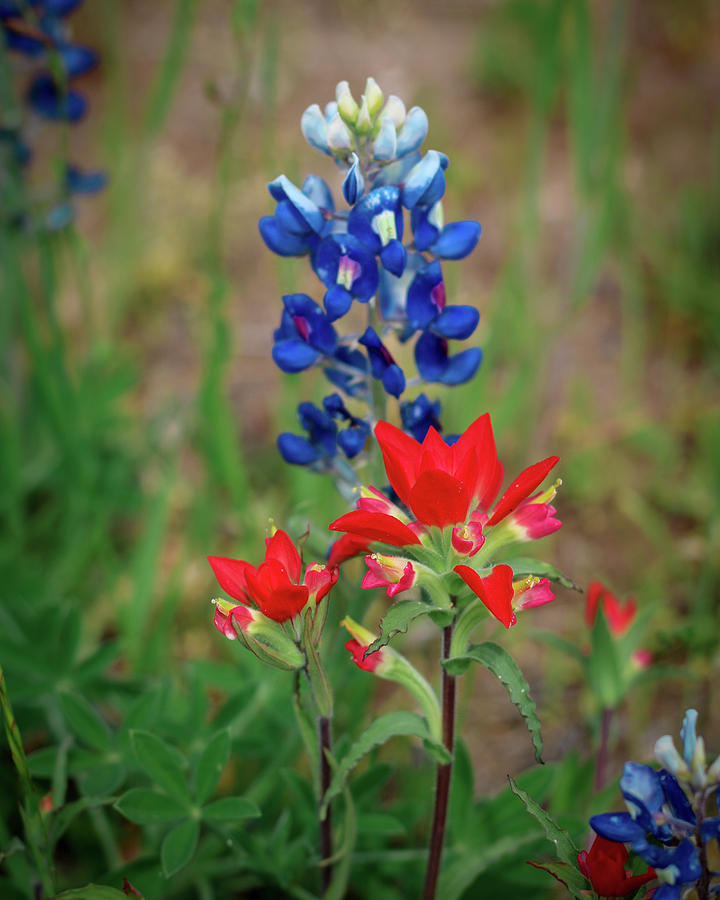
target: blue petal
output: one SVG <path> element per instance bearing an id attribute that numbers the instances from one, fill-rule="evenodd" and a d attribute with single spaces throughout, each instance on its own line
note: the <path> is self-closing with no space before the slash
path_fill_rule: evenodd
<path id="1" fill-rule="evenodd" d="M 331 190 L 325 181 L 321 177 L 312 174 L 307 176 L 302 186 L 302 191 L 319 209 L 331 212 L 335 212 L 335 206 Z"/>
<path id="2" fill-rule="evenodd" d="M 685 761 L 689 767 L 691 767 L 697 741 L 696 732 L 696 724 L 698 716 L 697 710 L 693 709 L 688 709 L 685 714 L 680 732 L 683 743 L 683 753 Z"/>
<path id="3" fill-rule="evenodd" d="M 324 369 L 324 374 L 330 382 L 341 389 L 350 396 L 359 396 L 367 393 L 367 386 L 362 378 L 358 379 L 348 372 L 335 369 L 330 365 Z M 368 362 L 361 350 L 352 350 L 343 346 L 339 346 L 333 355 L 333 358 L 351 370 L 356 369 L 359 377 L 368 371 Z"/>
<path id="4" fill-rule="evenodd" d="M 400 190 L 394 186 L 385 186 L 374 189 L 367 194 L 354 206 L 348 218 L 348 231 L 356 237 L 374 253 L 380 253 L 383 245 L 379 235 L 372 225 L 376 216 L 387 210 L 391 211 L 394 215 L 397 238 L 401 241 L 403 232 L 403 219 L 400 204 Z"/>
<path id="5" fill-rule="evenodd" d="M 702 836 L 704 841 L 708 841 L 714 839 L 720 840 L 720 816 L 714 817 L 704 821 L 701 827 Z"/>
<path id="6" fill-rule="evenodd" d="M 64 66 L 66 72 L 69 77 L 75 77 L 87 73 L 96 67 L 99 61 L 99 57 L 97 53 L 90 48 L 78 45 L 64 44 L 56 48 Z"/>
<path id="7" fill-rule="evenodd" d="M 307 465 L 315 462 L 320 459 L 321 455 L 320 451 L 316 448 L 305 438 L 289 432 L 284 432 L 279 435 L 277 439 L 277 445 L 280 452 L 285 461 L 292 464 Z"/>
<path id="8" fill-rule="evenodd" d="M 67 226 L 73 221 L 74 213 L 72 206 L 68 203 L 55 206 L 48 212 L 45 218 L 45 226 L 50 230 L 59 230 Z"/>
<path id="9" fill-rule="evenodd" d="M 436 382 L 442 379 L 448 364 L 447 345 L 445 341 L 429 332 L 424 332 L 417 341 L 414 352 L 417 369 L 422 378 L 429 382 Z"/>
<path id="10" fill-rule="evenodd" d="M 411 209 L 419 204 L 429 206 L 438 201 L 444 193 L 445 187 L 444 171 L 447 167 L 448 161 L 446 156 L 430 149 L 416 166 L 409 173 L 404 184 L 401 197 L 402 203 L 406 208 Z"/>
<path id="11" fill-rule="evenodd" d="M 98 170 L 90 171 L 83 171 L 74 165 L 70 165 L 66 167 L 65 180 L 66 187 L 71 193 L 94 194 L 104 189 L 107 184 L 107 174 L 103 171 Z"/>
<path id="12" fill-rule="evenodd" d="M 434 332 L 440 336 L 449 339 L 463 340 L 471 336 L 478 324 L 480 316 L 478 311 L 473 307 L 462 305 L 446 306 L 430 326 Z"/>
<path id="13" fill-rule="evenodd" d="M 696 823 L 696 818 L 691 805 L 685 793 L 676 778 L 668 770 L 662 769 L 657 773 L 664 793 L 675 817 L 683 820 L 689 823 L 694 827 Z"/>
<path id="14" fill-rule="evenodd" d="M 635 808 L 640 813 L 645 811 L 651 816 L 660 810 L 665 798 L 658 772 L 649 766 L 632 762 L 626 762 L 623 768 L 623 774 L 620 780 L 620 789 L 631 813 L 635 815 Z"/>
<path id="15" fill-rule="evenodd" d="M 411 223 L 415 244 L 418 251 L 422 251 L 427 250 L 440 235 L 440 229 L 432 222 L 433 214 L 437 205 L 428 207 L 424 206 L 417 206 L 412 209 L 411 214 Z"/>
<path id="16" fill-rule="evenodd" d="M 378 284 L 378 272 L 374 254 L 363 244 L 352 235 L 343 232 L 331 234 L 319 243 L 313 259 L 313 267 L 317 275 L 328 288 L 336 284 L 341 256 L 347 256 L 360 266 L 360 270 L 350 286 L 350 293 L 359 300 L 366 301 L 375 294 Z"/>
<path id="17" fill-rule="evenodd" d="M 432 403 L 423 392 L 414 401 L 401 403 L 400 410 L 403 429 L 411 434 L 418 442 L 422 442 L 431 426 L 440 432 L 441 428 L 440 420 L 441 406 L 439 401 Z"/>
<path id="18" fill-rule="evenodd" d="M 301 129 L 304 136 L 308 143 L 316 149 L 329 155 L 332 155 L 327 142 L 327 122 L 322 112 L 317 104 L 314 104 L 305 110 L 301 119 Z"/>
<path id="19" fill-rule="evenodd" d="M 470 220 L 450 223 L 444 227 L 439 237 L 432 245 L 430 249 L 433 254 L 443 258 L 457 260 L 462 259 L 469 255 L 477 244 L 481 233 L 481 225 L 475 221 Z"/>
<path id="20" fill-rule="evenodd" d="M 418 107 L 413 107 L 408 112 L 405 120 L 398 134 L 396 150 L 396 156 L 401 157 L 417 149 L 425 139 L 428 129 L 428 119 L 426 114 L 422 108 Z"/>
<path id="21" fill-rule="evenodd" d="M 397 277 L 401 276 L 404 270 L 407 259 L 407 252 L 405 248 L 399 240 L 393 239 L 381 250 L 380 257 L 383 267 Z"/>
<path id="22" fill-rule="evenodd" d="M 275 344 L 272 350 L 272 358 L 279 368 L 288 373 L 295 373 L 305 370 L 315 362 L 322 354 L 301 339 L 289 339 Z"/>
<path id="23" fill-rule="evenodd" d="M 675 885 L 663 884 L 652 894 L 652 900 L 681 900 L 682 890 L 681 885 Z"/>
<path id="24" fill-rule="evenodd" d="M 42 56 L 45 52 L 47 48 L 46 42 L 30 35 L 25 33 L 16 31 L 10 28 L 3 29 L 5 45 L 8 50 L 17 52 L 32 58 Z"/>
<path id="25" fill-rule="evenodd" d="M 323 398 L 323 406 L 328 415 L 335 417 L 342 417 L 349 415 L 342 399 L 338 393 L 334 393 Z"/>
<path id="26" fill-rule="evenodd" d="M 702 870 L 697 849 L 689 838 L 685 838 L 677 847 L 665 848 L 648 844 L 644 847 L 637 849 L 633 845 L 633 850 L 656 869 L 666 869 L 670 868 L 675 884 L 687 884 L 695 881 L 702 875 Z"/>
<path id="27" fill-rule="evenodd" d="M 629 813 L 623 812 L 596 815 L 590 818 L 589 823 L 592 829 L 599 835 L 608 840 L 616 842 L 630 842 L 640 839 L 644 839 L 645 833 L 641 827 L 634 820 Z"/>
<path id="28" fill-rule="evenodd" d="M 409 154 L 383 167 L 376 177 L 373 186 L 378 187 L 388 185 L 401 185 L 410 171 L 420 160 L 420 155 L 416 150 Z"/>
<path id="29" fill-rule="evenodd" d="M 443 280 L 441 264 L 437 261 L 433 261 L 417 274 L 407 290 L 407 315 L 409 323 L 415 330 L 424 329 L 435 320 L 441 310 L 444 303 L 444 291 L 438 303 L 433 298 L 433 292 L 442 284 Z"/>
<path id="30" fill-rule="evenodd" d="M 301 256 L 308 252 L 308 242 L 303 238 L 289 233 L 279 227 L 274 217 L 266 216 L 260 219 L 258 225 L 261 236 L 270 250 L 281 256 Z"/>
<path id="31" fill-rule="evenodd" d="M 320 447 L 325 456 L 331 457 L 336 454 L 336 443 L 337 427 L 334 421 L 320 408 L 309 402 L 303 402 L 298 407 L 298 418 L 303 428 L 309 432 L 311 442 L 315 445 Z"/>
<path id="32" fill-rule="evenodd" d="M 84 96 L 75 91 L 69 90 L 66 94 L 59 90 L 50 75 L 40 74 L 32 83 L 28 95 L 28 103 L 35 113 L 43 117 L 56 121 L 64 120 L 71 122 L 77 122 L 84 116 L 87 110 L 87 102 Z"/>
<path id="33" fill-rule="evenodd" d="M 399 397 L 405 389 L 406 384 L 406 380 L 403 372 L 397 364 L 391 363 L 385 370 L 381 378 L 384 389 L 393 396 Z"/>
<path id="34" fill-rule="evenodd" d="M 482 361 L 483 355 L 481 348 L 469 348 L 455 355 L 448 360 L 448 364 L 441 379 L 441 383 L 448 385 L 456 385 L 464 383 L 469 380 L 474 376 Z"/>
<path id="35" fill-rule="evenodd" d="M 359 159 L 356 153 L 352 153 L 352 158 L 353 162 L 342 184 L 342 191 L 347 203 L 352 207 L 362 195 L 364 191 L 364 180 L 359 167 Z"/>
<path id="36" fill-rule="evenodd" d="M 278 201 L 287 200 L 304 220 L 310 229 L 318 234 L 322 232 L 325 224 L 325 219 L 322 213 L 315 203 L 282 174 L 267 186 L 274 199 Z"/>
<path id="37" fill-rule="evenodd" d="M 350 426 L 338 434 L 337 442 L 347 457 L 351 459 L 358 455 L 364 448 L 366 441 L 367 433 L 360 428 L 354 426 Z"/>
<path id="38" fill-rule="evenodd" d="M 71 12 L 82 4 L 83 0 L 42 0 L 41 4 L 44 8 L 45 12 L 56 16 L 63 17 Z"/>
<path id="39" fill-rule="evenodd" d="M 346 288 L 341 285 L 335 284 L 325 293 L 323 301 L 329 320 L 334 321 L 345 315 L 351 307 L 353 298 L 351 294 Z"/>
<path id="40" fill-rule="evenodd" d="M 427 266 L 425 259 L 420 254 L 409 253 L 404 272 L 399 278 L 393 275 L 384 267 L 379 270 L 379 301 L 382 318 L 386 321 L 403 321 L 406 317 L 407 297 L 409 288 L 416 274 Z"/>
<path id="41" fill-rule="evenodd" d="M 373 145 L 373 157 L 377 160 L 385 162 L 390 162 L 395 158 L 396 152 L 396 130 L 393 121 L 387 117 L 383 117 L 379 133 Z"/>

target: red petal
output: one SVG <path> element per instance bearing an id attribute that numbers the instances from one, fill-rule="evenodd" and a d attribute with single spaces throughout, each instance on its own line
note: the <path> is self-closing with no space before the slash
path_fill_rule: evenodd
<path id="1" fill-rule="evenodd" d="M 446 526 L 464 522 L 466 518 L 470 502 L 469 490 L 455 477 L 438 469 L 428 469 L 420 475 L 410 492 L 409 504 L 417 519 L 425 525 L 435 525 L 442 528 Z"/>
<path id="2" fill-rule="evenodd" d="M 330 552 L 328 560 L 328 566 L 332 568 L 338 566 L 342 563 L 351 558 L 368 552 L 369 548 L 369 540 L 352 534 L 345 534 L 333 543 Z"/>
<path id="3" fill-rule="evenodd" d="M 370 541 L 378 541 L 395 546 L 404 546 L 410 544 L 421 544 L 420 540 L 410 528 L 392 516 L 381 513 L 374 513 L 361 510 L 354 510 L 340 517 L 329 526 L 330 530 L 347 532 Z"/>
<path id="4" fill-rule="evenodd" d="M 606 592 L 606 588 L 599 581 L 592 581 L 588 587 L 585 608 L 585 621 L 588 628 L 592 628 L 596 617 L 601 596 Z"/>
<path id="5" fill-rule="evenodd" d="M 455 565 L 454 570 L 475 593 L 492 614 L 496 618 L 508 629 L 513 622 L 512 600 L 514 595 L 512 583 L 513 572 L 510 566 L 502 564 L 494 567 L 490 575 L 482 577 L 471 567 L 464 565 Z"/>
<path id="6" fill-rule="evenodd" d="M 283 622 L 296 616 L 306 604 L 309 596 L 309 589 L 303 585 L 288 585 L 269 593 L 260 610 L 266 616 L 278 622 Z"/>
<path id="7" fill-rule="evenodd" d="M 465 472 L 467 467 L 473 465 L 470 458 L 475 457 L 475 470 L 473 483 L 465 482 L 482 508 L 486 510 L 495 498 L 500 487 L 503 471 L 502 466 L 497 457 L 497 452 L 490 417 L 487 413 L 473 422 L 460 437 L 455 445 L 456 457 L 458 461 L 457 475 L 461 477 L 461 472 Z"/>
<path id="8" fill-rule="evenodd" d="M 301 563 L 299 554 L 294 544 L 286 532 L 278 529 L 273 536 L 266 541 L 266 552 L 265 557 L 266 561 L 273 559 L 278 561 L 286 570 L 291 581 L 296 584 L 300 581 Z"/>
<path id="9" fill-rule="evenodd" d="M 248 571 L 254 572 L 254 568 L 248 562 L 219 557 L 208 556 L 207 558 L 215 574 L 222 589 L 235 599 L 243 603 L 247 603 L 247 575 Z"/>
<path id="10" fill-rule="evenodd" d="M 438 432 L 431 425 L 422 443 L 422 453 L 418 467 L 418 474 L 429 469 L 439 469 L 450 474 L 454 474 L 454 449 L 444 441 Z"/>
<path id="11" fill-rule="evenodd" d="M 509 514 L 540 485 L 550 471 L 559 462 L 559 457 L 552 456 L 525 469 L 505 492 L 499 501 L 488 523 L 489 526 L 494 526 Z"/>
<path id="12" fill-rule="evenodd" d="M 421 453 L 421 445 L 411 437 L 391 424 L 381 420 L 375 428 L 374 433 L 382 452 L 386 471 L 390 483 L 400 498 L 407 504 L 411 487 L 415 481 Z"/>

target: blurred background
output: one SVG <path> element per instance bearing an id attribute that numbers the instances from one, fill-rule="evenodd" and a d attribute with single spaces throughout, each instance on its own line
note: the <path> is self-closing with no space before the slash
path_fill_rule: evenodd
<path id="1" fill-rule="evenodd" d="M 101 65 L 78 82 L 91 101 L 88 116 L 68 134 L 74 160 L 108 171 L 107 191 L 78 201 L 75 225 L 49 235 L 2 235 L 0 430 L 0 596 L 0 655 L 19 703 L 58 678 L 33 655 L 33 629 L 53 628 L 43 611 L 71 608 L 82 611 L 82 647 L 120 642 L 115 672 L 148 679 L 200 660 L 205 684 L 220 692 L 237 673 L 237 655 L 211 627 L 209 599 L 217 589 L 205 554 L 258 559 L 269 516 L 298 535 L 310 520 L 321 549 L 324 525 L 346 508 L 327 480 L 283 463 L 274 446 L 278 431 L 295 430 L 295 407 L 324 389 L 309 376 L 282 376 L 271 361 L 272 333 L 279 323 L 282 293 L 304 289 L 319 300 L 318 283 L 304 259 L 280 259 L 266 250 L 256 220 L 273 209 L 265 184 L 282 172 L 296 182 L 312 171 L 339 185 L 328 161 L 305 144 L 298 122 L 308 104 L 328 102 L 343 78 L 359 96 L 367 76 L 429 114 L 427 147 L 449 154 L 446 217 L 479 219 L 484 235 L 469 260 L 444 267 L 450 301 L 478 306 L 484 363 L 473 382 L 442 394 L 445 429 L 455 433 L 486 410 L 492 414 L 499 452 L 509 474 L 552 452 L 560 456 L 562 530 L 538 551 L 583 587 L 595 578 L 652 612 L 645 645 L 676 677 L 637 691 L 614 728 L 613 766 L 627 758 L 648 759 L 659 734 L 677 732 L 685 706 L 696 706 L 708 745 L 720 749 L 720 715 L 710 696 L 720 657 L 720 276 L 720 6 L 712 0 L 430 2 L 258 2 L 102 0 L 84 5 L 71 19 L 75 38 L 100 50 Z M 549 761 L 571 752 L 589 754 L 592 738 L 579 670 L 532 633 L 550 629 L 583 646 L 583 596 L 559 589 L 557 601 L 507 635 L 542 712 Z M 521 721 L 497 684 L 482 671 L 463 698 L 464 727 L 478 792 L 498 791 L 506 773 L 530 766 L 533 752 Z M 381 707 L 388 699 L 363 682 L 364 700 Z M 384 598 L 365 608 L 371 626 L 384 609 Z"/>

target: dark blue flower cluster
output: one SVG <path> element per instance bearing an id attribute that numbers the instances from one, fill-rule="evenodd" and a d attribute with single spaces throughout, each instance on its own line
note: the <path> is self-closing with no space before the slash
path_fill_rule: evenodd
<path id="1" fill-rule="evenodd" d="M 691 885 L 704 887 L 699 895 L 708 897 L 720 892 L 720 883 L 708 869 L 707 844 L 720 838 L 720 815 L 707 816 L 708 801 L 720 804 L 720 756 L 710 767 L 706 767 L 704 741 L 696 735 L 697 711 L 688 709 L 682 727 L 683 756 L 678 753 L 670 736 L 665 736 L 657 742 L 655 750 L 658 759 L 664 767 L 658 770 L 631 762 L 625 764 L 619 785 L 629 811 L 597 815 L 591 818 L 590 824 L 596 833 L 607 840 L 630 845 L 630 849 L 652 866 L 663 884 L 653 895 L 653 900 L 678 900 Z"/>
<path id="2" fill-rule="evenodd" d="M 69 162 L 64 168 L 60 185 L 48 195 L 46 189 L 38 199 L 28 196 L 24 189 L 24 171 L 32 159 L 29 135 L 37 136 L 42 123 L 77 123 L 85 116 L 88 106 L 85 96 L 74 88 L 74 80 L 97 67 L 99 57 L 93 49 L 73 42 L 65 18 L 79 6 L 82 0 L 0 0 L 0 81 L 4 81 L 7 91 L 3 93 L 3 108 L 0 114 L 0 164 L 6 175 L 1 186 L 3 205 L 11 223 L 24 226 L 39 226 L 52 229 L 62 228 L 73 219 L 72 195 L 96 193 L 106 185 L 106 174 L 101 171 L 85 171 Z M 22 82 L 20 98 L 8 94 L 13 66 L 18 69 L 18 83 Z M 30 71 L 26 84 L 21 76 Z"/>
<path id="3" fill-rule="evenodd" d="M 419 149 L 428 132 L 427 116 L 418 106 L 407 111 L 401 99 L 391 95 L 386 101 L 376 82 L 370 77 L 359 105 L 344 81 L 337 86 L 335 100 L 322 111 L 316 104 L 308 108 L 302 117 L 302 130 L 309 144 L 331 157 L 345 173 L 341 191 L 349 209 L 338 209 L 327 182 L 313 174 L 299 188 L 282 175 L 268 185 L 276 206 L 273 215 L 260 218 L 259 230 L 269 249 L 282 256 L 306 256 L 324 288 L 322 306 L 304 293 L 284 296 L 281 325 L 275 332 L 274 361 L 283 371 L 295 373 L 317 365 L 340 391 L 368 405 L 368 416 L 346 419 L 351 423 L 336 441 L 349 460 L 362 452 L 361 433 L 368 434 L 378 417 L 377 391 L 399 399 L 408 387 L 424 382 L 457 385 L 472 379 L 481 362 L 482 352 L 477 346 L 452 353 L 449 342 L 470 338 L 480 319 L 474 306 L 447 305 L 441 259 L 460 260 L 473 251 L 482 228 L 475 220 L 444 223 L 442 206 L 448 157 L 432 149 L 421 156 Z M 284 434 L 278 443 L 286 461 L 324 469 L 337 451 L 329 410 L 311 413 L 305 403 L 298 412 L 308 439 Z M 439 428 L 439 405 L 422 396 L 400 404 L 404 427 L 421 440 L 430 425 Z M 361 334 L 340 335 L 335 324 L 352 309 L 354 300 L 368 308 L 367 326 Z M 418 377 L 409 380 L 387 346 L 390 338 L 402 345 L 414 338 L 414 356 Z M 356 439 L 339 440 L 352 429 Z"/>

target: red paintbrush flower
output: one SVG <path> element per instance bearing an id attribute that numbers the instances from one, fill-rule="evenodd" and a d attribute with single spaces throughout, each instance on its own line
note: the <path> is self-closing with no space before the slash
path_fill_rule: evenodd
<path id="1" fill-rule="evenodd" d="M 244 561 L 220 557 L 207 557 L 223 590 L 244 606 L 252 604 L 267 617 L 277 622 L 283 622 L 296 616 L 313 596 L 317 603 L 326 595 L 337 579 L 337 569 L 315 564 L 307 567 L 304 578 L 301 582 L 302 566 L 300 556 L 292 541 L 284 531 L 278 530 L 266 542 L 265 561 L 256 568 Z M 232 627 L 228 616 L 216 613 L 215 624 L 226 636 Z M 241 626 L 244 618 L 235 616 Z"/>
<path id="2" fill-rule="evenodd" d="M 593 580 L 588 587 L 585 611 L 585 616 L 587 627 L 592 628 L 598 613 L 598 609 L 602 609 L 612 634 L 617 637 L 624 633 L 634 620 L 637 610 L 637 605 L 635 600 L 631 598 L 626 601 L 624 605 L 601 583 Z"/>
<path id="3" fill-rule="evenodd" d="M 640 887 L 656 877 L 656 871 L 650 867 L 646 873 L 633 876 L 630 870 L 625 869 L 629 854 L 624 844 L 608 840 L 598 835 L 589 850 L 578 853 L 578 864 L 581 871 L 591 883 L 594 891 L 601 897 L 624 897 L 634 892 Z"/>

